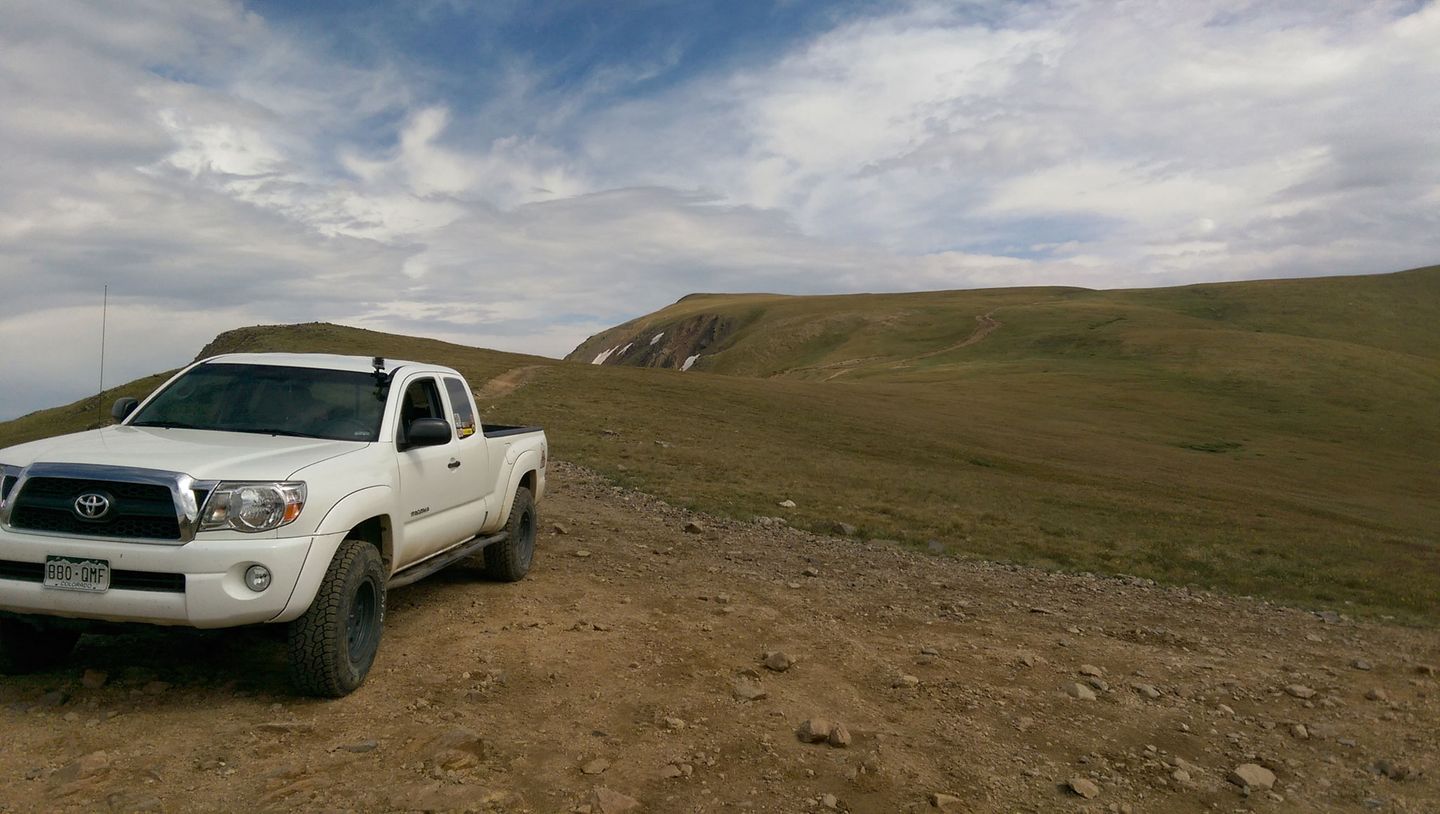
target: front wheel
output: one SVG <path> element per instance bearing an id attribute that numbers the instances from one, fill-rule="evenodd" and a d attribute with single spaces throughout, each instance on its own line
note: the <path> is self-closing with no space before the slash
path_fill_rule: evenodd
<path id="1" fill-rule="evenodd" d="M 483 550 L 486 576 L 497 581 L 513 582 L 522 579 L 529 571 L 534 556 L 537 522 L 536 511 L 532 493 L 527 487 L 518 487 L 506 527 L 507 535 L 504 541 L 488 546 Z"/>
<path id="2" fill-rule="evenodd" d="M 382 634 L 386 599 L 384 567 L 380 554 L 374 546 L 363 540 L 345 540 L 337 551 L 311 605 L 302 616 L 290 623 L 289 634 L 290 673 L 295 686 L 305 694 L 323 697 L 342 697 L 357 689 L 364 681 L 374 661 Z"/>
<path id="3" fill-rule="evenodd" d="M 79 637 L 78 631 L 31 622 L 16 618 L 0 618 L 0 674 L 16 675 L 44 671 L 61 665 L 69 656 Z"/>

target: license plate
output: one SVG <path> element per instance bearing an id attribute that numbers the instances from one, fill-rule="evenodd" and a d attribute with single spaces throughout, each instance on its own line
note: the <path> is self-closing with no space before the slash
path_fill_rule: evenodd
<path id="1" fill-rule="evenodd" d="M 106 592 L 110 586 L 110 568 L 106 560 L 53 556 L 46 556 L 44 575 L 42 585 L 47 588 L 89 592 Z"/>

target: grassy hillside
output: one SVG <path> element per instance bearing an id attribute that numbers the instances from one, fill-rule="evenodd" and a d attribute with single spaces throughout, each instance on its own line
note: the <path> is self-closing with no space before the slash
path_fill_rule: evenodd
<path id="1" fill-rule="evenodd" d="M 556 453 L 683 504 L 737 516 L 776 515 L 817 530 L 843 520 L 873 537 L 890 538 L 954 554 L 1138 575 L 1318 605 L 1353 602 L 1353 609 L 1440 620 L 1440 410 L 1440 268 L 1385 276 L 1265 282 L 1121 292 L 1039 289 L 838 297 L 696 296 L 589 341 L 579 356 L 632 336 L 643 340 L 682 319 L 711 316 L 713 347 L 692 372 L 556 362 L 325 326 L 253 329 L 222 338 L 229 348 L 315 350 L 414 357 L 455 365 L 478 383 L 518 366 L 528 368 L 521 387 L 481 402 L 490 421 L 535 421 L 548 427 Z M 0 424 L 0 444 L 93 420 L 94 403 Z"/>

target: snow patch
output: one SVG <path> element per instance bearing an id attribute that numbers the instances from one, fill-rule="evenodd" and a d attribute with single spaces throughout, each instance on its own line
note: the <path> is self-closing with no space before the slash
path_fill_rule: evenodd
<path id="1" fill-rule="evenodd" d="M 617 357 L 622 356 L 633 346 L 633 343 L 628 343 L 615 354 Z"/>
<path id="2" fill-rule="evenodd" d="M 658 342 L 664 335 L 664 332 L 662 332 L 657 334 L 650 340 L 649 344 L 652 346 Z"/>
<path id="3" fill-rule="evenodd" d="M 618 348 L 618 346 L 598 354 L 592 362 L 593 365 L 602 365 Z"/>
<path id="4" fill-rule="evenodd" d="M 687 358 L 679 370 L 683 371 L 688 371 L 701 356 L 698 354 Z"/>

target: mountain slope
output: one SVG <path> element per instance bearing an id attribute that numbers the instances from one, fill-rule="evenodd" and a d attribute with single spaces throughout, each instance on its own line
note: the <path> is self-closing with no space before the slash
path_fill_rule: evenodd
<path id="1" fill-rule="evenodd" d="M 693 369 L 738 375 L 810 378 L 901 377 L 919 370 L 964 375 L 963 365 L 1020 359 L 1126 358 L 1164 346 L 1181 347 L 1228 333 L 1240 333 L 1262 353 L 1276 336 L 1336 341 L 1376 351 L 1440 360 L 1440 333 L 1432 328 L 1440 308 L 1440 266 L 1385 275 L 1257 281 L 1136 290 L 1097 291 L 1071 288 L 1036 288 L 798 297 L 766 294 L 693 294 L 666 308 L 595 335 L 567 355 L 567 360 L 612 365 L 679 368 L 685 359 L 698 355 Z"/>

